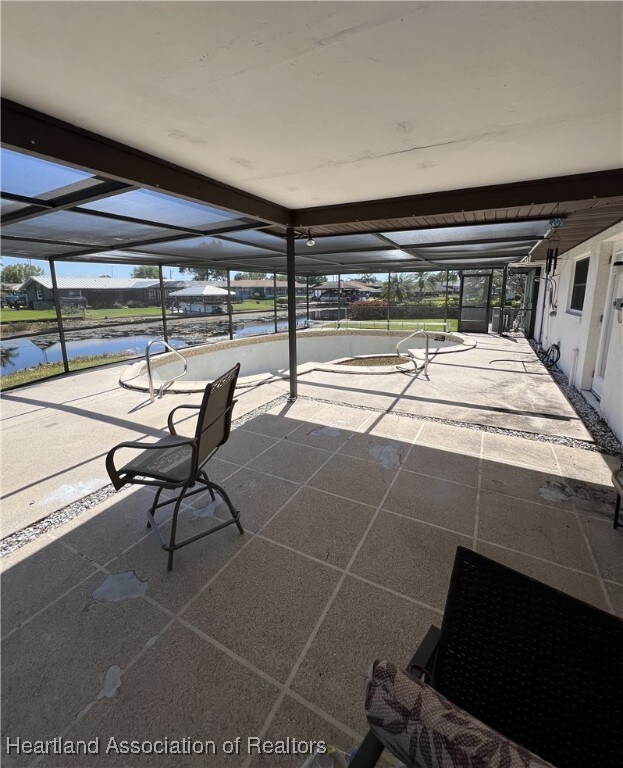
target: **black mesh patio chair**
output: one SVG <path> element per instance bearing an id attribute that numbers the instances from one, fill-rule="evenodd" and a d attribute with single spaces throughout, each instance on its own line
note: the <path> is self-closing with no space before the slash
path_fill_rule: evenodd
<path id="1" fill-rule="evenodd" d="M 240 534 L 244 533 L 239 514 L 224 489 L 210 480 L 206 470 L 207 463 L 227 440 L 230 433 L 235 388 L 240 368 L 238 364 L 207 386 L 200 405 L 183 404 L 173 409 L 168 416 L 168 426 L 171 436 L 164 438 L 153 444 L 146 444 L 138 442 L 122 442 L 109 452 L 106 459 L 106 468 L 116 491 L 127 484 L 153 486 L 157 489 L 152 506 L 146 513 L 149 527 L 153 530 L 163 549 L 168 552 L 168 571 L 172 569 L 174 551 L 232 524 L 236 525 Z M 177 519 L 182 499 L 207 491 L 214 502 L 216 490 L 227 505 L 233 518 L 192 537 L 176 542 Z M 183 409 L 199 410 L 194 437 L 182 437 L 177 434 L 174 423 L 174 414 Z M 156 509 L 175 503 L 172 519 L 169 544 L 165 543 L 155 521 Z M 115 453 L 122 449 L 139 450 L 139 454 L 118 469 L 114 462 Z M 164 502 L 158 502 L 164 489 L 180 489 L 179 494 Z"/>
<path id="2" fill-rule="evenodd" d="M 515 743 L 558 768 L 621 768 L 623 764 L 623 624 L 622 620 L 463 547 L 458 547 L 441 628 L 431 627 L 406 670 L 411 677 L 421 678 L 450 702 Z M 358 750 L 349 768 L 369 768 L 377 763 L 384 746 L 371 729 Z"/>

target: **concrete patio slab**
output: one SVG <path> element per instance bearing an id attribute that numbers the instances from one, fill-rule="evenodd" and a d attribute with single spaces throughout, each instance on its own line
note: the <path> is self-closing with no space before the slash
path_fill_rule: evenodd
<path id="1" fill-rule="evenodd" d="M 300 492 L 274 517 L 262 531 L 262 535 L 278 543 L 284 544 L 327 563 L 344 568 L 348 563 L 373 516 L 375 508 L 339 497 L 311 488 L 302 488 Z"/>
<path id="2" fill-rule="evenodd" d="M 620 527 L 614 530 L 610 521 L 597 520 L 585 515 L 579 515 L 581 525 L 590 545 L 598 571 L 602 578 L 623 584 L 623 529 Z"/>
<path id="3" fill-rule="evenodd" d="M 270 448 L 278 443 L 278 438 L 273 436 L 267 436 L 247 431 L 241 428 L 237 430 L 233 430 L 227 443 L 219 449 L 218 458 L 235 464 L 239 466 L 245 465 Z"/>
<path id="4" fill-rule="evenodd" d="M 351 577 L 347 577 L 311 645 L 293 681 L 292 689 L 359 733 L 367 732 L 367 724 L 363 713 L 362 698 L 365 676 L 374 660 L 378 658 L 389 658 L 401 665 L 407 664 L 431 624 L 438 624 L 441 617 L 438 613 L 421 607 L 408 600 Z"/>
<path id="5" fill-rule="evenodd" d="M 229 478 L 225 485 L 229 491 L 232 502 L 240 512 L 245 531 L 257 532 L 298 490 L 300 486 L 293 482 L 245 468 L 239 470 Z M 201 509 L 209 500 L 209 496 L 199 496 L 198 501 L 189 505 L 191 509 Z M 221 519 L 226 519 L 229 514 L 226 506 L 222 504 L 215 509 L 215 516 Z"/>
<path id="6" fill-rule="evenodd" d="M 540 443 L 534 440 L 528 440 L 517 437 L 492 433 L 484 433 L 483 446 L 483 458 L 487 460 L 521 466 L 537 467 L 544 471 L 555 472 L 558 468 L 552 445 L 548 443 Z"/>
<path id="7" fill-rule="evenodd" d="M 44 608 L 51 602 L 81 581 L 96 572 L 95 567 L 86 561 L 78 554 L 70 551 L 60 543 L 46 535 L 31 542 L 2 560 L 2 633 L 4 637 L 14 630 L 25 620 Z"/>
<path id="8" fill-rule="evenodd" d="M 245 549 L 183 613 L 183 618 L 190 622 L 281 682 L 285 682 L 324 606 L 337 584 L 339 575 L 335 570 L 271 543 L 255 539 Z"/>
<path id="9" fill-rule="evenodd" d="M 331 457 L 331 453 L 322 449 L 310 447 L 285 440 L 274 445 L 260 456 L 249 463 L 249 468 L 264 472 L 280 478 L 297 482 L 305 482 Z"/>
<path id="10" fill-rule="evenodd" d="M 379 505 L 396 474 L 395 469 L 384 469 L 379 463 L 337 454 L 310 480 L 310 486 L 374 506 Z"/>
<path id="11" fill-rule="evenodd" d="M 124 669 L 145 645 L 167 622 L 166 614 L 138 599 L 115 603 L 97 601 L 91 596 L 104 579 L 102 574 L 92 577 L 84 584 L 56 602 L 53 608 L 42 613 L 3 641 L 3 700 L 11 705 L 2 707 L 2 731 L 12 737 L 50 739 L 61 734 L 96 697 L 104 687 L 107 671 L 113 666 Z M 18 764 L 26 763 L 23 756 Z"/>
<path id="12" fill-rule="evenodd" d="M 50 535 L 76 550 L 84 559 L 103 565 L 146 536 L 146 518 L 143 513 L 153 503 L 154 489 L 135 487 L 125 489 L 106 500 L 96 507 L 74 518 L 58 529 L 53 530 Z M 172 504 L 160 511 L 160 520 L 166 520 L 172 515 Z M 162 501 L 166 498 L 163 493 Z"/>
<path id="13" fill-rule="evenodd" d="M 558 471 L 545 472 L 532 468 L 500 463 L 490 460 L 483 460 L 481 473 L 481 486 L 483 490 L 518 498 L 530 500 L 537 503 L 550 504 L 557 507 L 564 506 L 569 506 L 569 499 L 564 492 L 556 492 L 562 481 Z"/>
<path id="14" fill-rule="evenodd" d="M 139 579 L 147 585 L 147 596 L 170 611 L 177 611 L 213 577 L 226 562 L 241 549 L 248 540 L 233 525 L 199 540 L 175 553 L 173 572 L 167 572 L 167 553 L 161 550 L 160 545 L 153 533 L 148 530 L 140 542 L 107 564 L 107 569 L 114 573 L 133 571 Z M 180 516 L 178 523 L 179 540 L 199 533 L 220 521 L 203 518 L 193 519 L 191 510 L 185 510 Z M 163 538 L 168 541 L 170 533 L 170 522 L 160 527 Z"/>
<path id="15" fill-rule="evenodd" d="M 240 392 L 231 440 L 207 467 L 213 480 L 222 483 L 241 513 L 244 537 L 232 525 L 177 552 L 173 572 L 143 516 L 152 492 L 134 488 L 84 501 L 87 509 L 3 559 L 4 735 L 140 738 L 193 735 L 218 741 L 233 735 L 297 736 L 329 740 L 348 750 L 364 735 L 363 677 L 375 657 L 406 663 L 431 623 L 439 624 L 456 545 L 468 546 L 608 611 L 623 613 L 623 537 L 611 527 L 614 496 L 608 477 L 618 460 L 570 443 L 564 435 L 580 435 L 566 400 L 538 361 L 519 362 L 528 351 L 519 343 L 483 337 L 477 349 L 432 363 L 429 380 L 396 373 L 369 377 L 313 371 L 302 377 L 299 400 L 288 404 L 286 380 Z M 10 396 L 2 415 L 10 431 L 4 522 L 21 527 L 45 510 L 63 509 L 70 484 L 76 493 L 108 480 L 102 472 L 104 453 L 121 439 L 160 435 L 172 406 L 198 401 L 199 396 L 170 395 L 147 407 L 140 393 L 117 389 L 109 369 L 28 387 Z M 179 535 L 192 535 L 229 514 L 205 494 L 183 502 Z M 171 755 L 167 761 L 109 756 L 88 762 L 46 758 L 37 765 L 144 765 L 150 767 L 193 764 Z M 97 601 L 92 594 L 113 577 L 132 589 L 135 596 L 119 602 Z M 300 762 L 211 757 L 209 765 L 300 765 Z M 22 458 L 24 439 L 41 460 L 31 462 L 25 477 Z M 459 397 L 470 426 L 454 420 Z M 524 438 L 541 417 L 547 428 Z M 501 407 L 512 406 L 513 420 L 506 422 Z M 169 510 L 158 516 L 167 535 Z M 544 408 L 561 419 L 536 416 Z"/>
<path id="16" fill-rule="evenodd" d="M 112 735 L 118 743 L 124 740 L 151 741 L 188 738 L 194 742 L 215 742 L 215 750 L 204 754 L 168 755 L 161 757 L 151 754 L 131 755 L 131 764 L 139 766 L 232 766 L 241 764 L 241 756 L 225 754 L 222 748 L 224 741 L 233 740 L 242 733 L 257 733 L 279 694 L 275 687 L 186 627 L 175 624 L 157 638 L 155 642 L 122 677 L 119 689 L 114 697 L 99 700 L 82 720 L 73 725 L 66 738 L 100 738 L 103 745 L 107 746 Z M 69 761 L 65 757 L 43 762 L 47 766 L 86 768 L 96 765 L 128 766 L 128 754 L 118 754 L 114 749 L 105 756 L 79 757 Z M 150 696 L 141 695 L 149 688 Z"/>
<path id="17" fill-rule="evenodd" d="M 352 567 L 352 573 L 417 600 L 429 607 L 442 610 L 445 603 L 456 546 L 471 547 L 473 538 L 462 535 L 381 510 Z"/>
<path id="18" fill-rule="evenodd" d="M 400 473 L 383 504 L 384 509 L 470 536 L 473 535 L 477 509 L 477 488 L 411 472 L 405 470 Z"/>
<path id="19" fill-rule="evenodd" d="M 398 468 L 403 465 L 407 456 L 412 449 L 410 444 L 397 440 L 370 434 L 353 434 L 350 439 L 339 448 L 339 453 L 365 460 L 379 463 L 385 468 Z"/>
<path id="20" fill-rule="evenodd" d="M 483 438 L 483 433 L 478 430 L 458 427 L 451 425 L 428 421 L 423 423 L 422 429 L 417 441 L 424 445 L 428 445 L 453 453 L 460 453 L 480 458 Z"/>
<path id="21" fill-rule="evenodd" d="M 359 743 L 358 739 L 352 732 L 348 733 L 313 711 L 287 696 L 281 704 L 268 730 L 266 738 L 274 741 L 281 740 L 288 736 L 301 741 L 309 741 L 318 740 L 318 734 L 323 734 L 322 738 L 329 744 L 343 751 L 348 753 Z M 299 755 L 281 755 L 277 758 L 273 755 L 266 755 L 256 756 L 251 763 L 251 768 L 270 768 L 278 762 L 279 768 L 300 768 L 306 757 Z"/>
<path id="22" fill-rule="evenodd" d="M 497 544 L 559 564 L 578 569 L 588 573 L 593 572 L 592 561 L 589 549 L 575 514 L 566 510 L 560 510 L 530 503 L 524 500 L 502 498 L 496 494 L 482 492 L 480 502 L 478 530 L 478 539 Z"/>
<path id="23" fill-rule="evenodd" d="M 446 451 L 441 449 L 418 444 L 413 447 L 405 464 L 405 468 L 417 473 L 476 487 L 478 486 L 479 478 L 480 459 L 475 456 L 458 454 L 452 457 L 449 462 L 446 458 Z"/>
<path id="24" fill-rule="evenodd" d="M 422 430 L 425 423 L 421 420 L 392 413 L 377 412 L 372 414 L 364 426 L 365 432 L 372 435 L 393 438 L 399 437 L 400 441 L 406 443 L 412 443 L 417 440 Z"/>
<path id="25" fill-rule="evenodd" d="M 331 451 L 335 451 L 346 443 L 350 442 L 351 434 L 349 431 L 338 428 L 334 426 L 324 425 L 312 422 L 305 422 L 288 435 L 288 440 L 315 448 L 320 448 Z"/>

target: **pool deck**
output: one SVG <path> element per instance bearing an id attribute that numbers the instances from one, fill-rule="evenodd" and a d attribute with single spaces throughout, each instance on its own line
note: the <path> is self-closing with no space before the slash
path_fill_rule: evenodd
<path id="1" fill-rule="evenodd" d="M 229 527 L 178 552 L 172 574 L 142 514 L 150 495 L 146 489 L 121 491 L 2 559 L 3 735 L 28 739 L 102 739 L 100 755 L 28 757 L 12 754 L 1 765 L 77 766 L 301 766 L 305 756 L 263 757 L 247 754 L 245 737 L 326 739 L 347 750 L 364 734 L 363 677 L 372 660 L 383 656 L 404 665 L 431 623 L 440 624 L 455 546 L 470 547 L 593 604 L 623 616 L 623 530 L 612 530 L 614 494 L 608 478 L 618 459 L 594 451 L 589 433 L 525 341 L 482 335 L 475 350 L 436 358 L 426 377 L 396 373 L 371 376 L 313 370 L 300 377 L 298 401 L 287 403 L 287 382 L 279 381 L 240 391 L 231 438 L 210 465 L 214 481 L 222 483 L 240 509 L 245 535 Z M 199 402 L 200 395 L 168 395 L 151 405 L 143 394 L 117 387 L 121 366 L 112 366 L 30 386 L 3 396 L 3 526 L 4 536 L 108 484 L 103 462 L 107 450 L 121 440 L 160 437 L 169 411 L 178 403 Z M 163 739 L 244 740 L 241 755 L 203 757 L 102 754 L 110 739 Z M 191 535 L 224 510 L 207 507 L 201 496 L 184 504 L 180 535 Z M 125 573 L 136 588 L 134 596 L 112 602 L 108 586 Z"/>

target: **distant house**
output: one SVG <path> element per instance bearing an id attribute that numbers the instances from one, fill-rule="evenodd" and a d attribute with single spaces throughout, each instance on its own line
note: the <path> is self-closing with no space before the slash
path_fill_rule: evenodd
<path id="1" fill-rule="evenodd" d="M 273 279 L 255 280 L 230 280 L 230 288 L 235 291 L 237 301 L 242 301 L 255 298 L 268 299 L 273 299 L 275 295 L 275 285 Z M 277 280 L 276 285 L 276 297 L 282 297 L 287 296 L 287 281 Z M 306 289 L 306 285 L 299 283 L 295 283 L 296 296 L 305 295 Z M 228 284 L 224 281 L 212 281 L 211 284 L 225 289 Z"/>
<path id="2" fill-rule="evenodd" d="M 338 281 L 328 281 L 319 285 L 314 286 L 314 296 L 321 302 L 338 302 L 338 290 L 341 290 L 341 300 L 347 302 L 360 301 L 372 297 L 376 297 L 380 294 L 381 289 L 371 285 L 357 281 L 342 280 L 338 284 Z"/>
<path id="3" fill-rule="evenodd" d="M 57 282 L 61 303 L 65 300 L 70 304 L 85 303 L 90 307 L 112 308 L 115 304 L 142 306 L 155 306 L 161 303 L 159 280 L 143 278 L 78 277 L 58 277 Z M 49 309 L 54 307 L 54 298 L 51 278 L 42 276 L 28 277 L 21 290 L 28 296 L 28 305 L 34 309 Z M 165 298 L 170 292 L 188 284 L 178 280 L 164 280 Z"/>

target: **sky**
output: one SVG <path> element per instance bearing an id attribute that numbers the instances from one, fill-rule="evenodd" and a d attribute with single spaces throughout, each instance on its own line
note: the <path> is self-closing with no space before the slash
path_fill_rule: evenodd
<path id="1" fill-rule="evenodd" d="M 56 276 L 73 277 L 93 277 L 106 276 L 120 278 L 131 277 L 133 266 L 117 264 L 96 263 L 92 264 L 56 261 Z M 47 261 L 35 259 L 31 260 L 2 256 L 1 261 L 3 267 L 12 264 L 28 262 L 43 269 L 46 276 L 51 275 Z M 164 267 L 162 276 L 166 278 L 187 280 L 192 279 L 192 275 L 180 273 L 176 267 Z M 342 274 L 342 279 L 355 280 L 359 278 L 359 274 Z M 386 274 L 375 274 L 377 281 L 386 280 Z M 337 275 L 328 275 L 328 279 L 337 279 Z M 232 279 L 234 274 L 241 270 L 232 270 Z"/>

